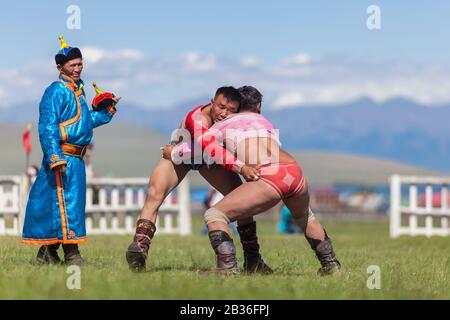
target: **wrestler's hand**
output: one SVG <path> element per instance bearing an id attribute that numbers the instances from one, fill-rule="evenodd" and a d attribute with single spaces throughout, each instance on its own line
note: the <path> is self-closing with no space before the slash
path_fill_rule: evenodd
<path id="1" fill-rule="evenodd" d="M 175 146 L 174 144 L 167 144 L 166 146 L 162 148 L 163 156 L 163 158 L 168 160 L 172 161 L 171 156 L 172 151 Z"/>
<path id="2" fill-rule="evenodd" d="M 55 173 L 56 172 L 59 172 L 61 174 L 66 174 L 67 168 L 66 170 L 66 166 L 67 165 L 64 164 L 60 165 L 54 168 Z"/>
<path id="3" fill-rule="evenodd" d="M 244 165 L 241 170 L 241 174 L 247 182 L 253 181 L 257 181 L 258 180 L 260 176 L 259 170 L 257 167 L 247 166 L 249 165 Z"/>

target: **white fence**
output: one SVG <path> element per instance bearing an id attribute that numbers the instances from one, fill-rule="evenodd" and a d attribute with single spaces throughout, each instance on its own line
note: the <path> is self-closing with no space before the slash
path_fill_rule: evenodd
<path id="1" fill-rule="evenodd" d="M 401 235 L 423 235 L 430 237 L 435 235 L 446 236 L 450 234 L 449 224 L 450 216 L 448 186 L 450 183 L 450 177 L 427 177 L 405 176 L 393 175 L 390 179 L 391 206 L 390 211 L 390 237 L 395 238 Z"/>
<path id="2" fill-rule="evenodd" d="M 2 176 L 0 179 L 0 235 L 17 235 L 21 225 L 20 222 L 20 214 L 22 210 L 21 196 L 23 182 L 21 177 L 15 176 Z"/>
<path id="3" fill-rule="evenodd" d="M 134 234 L 136 218 L 144 204 L 148 182 L 148 178 L 95 178 L 87 181 L 86 205 L 86 229 L 88 235 L 99 234 Z M 28 195 L 27 178 L 17 176 L 0 176 L 0 235 L 21 235 L 22 225 Z M 160 208 L 158 218 L 156 222 L 157 230 L 156 234 L 176 234 L 187 235 L 192 233 L 189 188 L 189 182 L 187 176 L 179 185 L 176 190 L 167 197 Z"/>

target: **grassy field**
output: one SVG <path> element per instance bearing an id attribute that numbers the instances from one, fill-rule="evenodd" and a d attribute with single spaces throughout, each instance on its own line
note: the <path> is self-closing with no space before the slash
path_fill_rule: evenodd
<path id="1" fill-rule="evenodd" d="M 214 256 L 206 236 L 199 235 L 201 221 L 195 221 L 194 227 L 195 235 L 187 237 L 159 235 L 155 238 L 151 248 L 147 273 L 136 274 L 129 271 L 124 256 L 125 251 L 131 236 L 91 236 L 86 244 L 81 247 L 84 256 L 89 263 L 81 268 L 81 290 L 69 290 L 66 285 L 68 275 L 65 266 L 39 266 L 33 262 L 37 247 L 21 245 L 16 237 L 0 237 L 0 299 L 7 299 L 450 299 L 450 237 L 445 238 L 403 237 L 392 241 L 388 236 L 388 225 L 384 223 L 352 222 L 324 222 L 327 230 L 333 240 L 337 254 L 343 266 L 342 272 L 338 275 L 322 278 L 315 275 L 319 265 L 303 236 L 287 236 L 275 234 L 273 223 L 269 220 L 258 220 L 259 232 L 263 256 L 276 273 L 268 276 L 254 276 L 242 275 L 230 277 L 198 276 L 196 270 L 214 266 Z M 369 276 L 366 269 L 371 265 L 378 265 L 381 271 L 381 289 L 368 289 L 366 283 Z M 241 251 L 239 240 L 235 238 L 238 250 Z M 242 254 L 239 259 L 242 264 Z"/>

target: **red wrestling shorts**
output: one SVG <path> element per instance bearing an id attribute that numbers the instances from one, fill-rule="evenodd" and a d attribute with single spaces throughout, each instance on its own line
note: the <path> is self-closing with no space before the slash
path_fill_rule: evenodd
<path id="1" fill-rule="evenodd" d="M 304 177 L 301 169 L 297 162 L 291 161 L 292 162 L 276 163 L 269 163 L 264 165 L 260 167 L 260 179 L 261 179 L 270 185 L 280 194 L 281 198 L 288 198 L 295 195 L 303 193 L 306 188 L 306 181 Z"/>

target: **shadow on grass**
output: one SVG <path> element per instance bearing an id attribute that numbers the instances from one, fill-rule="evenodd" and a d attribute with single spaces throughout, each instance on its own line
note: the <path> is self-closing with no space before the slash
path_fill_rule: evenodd
<path id="1" fill-rule="evenodd" d="M 77 264 L 72 264 L 62 261 L 59 263 L 50 263 L 40 262 L 36 260 L 28 260 L 29 265 L 34 266 L 39 268 L 39 267 L 43 268 L 47 267 L 66 268 L 72 265 L 76 265 Z M 109 265 L 98 261 L 86 260 L 85 260 L 83 264 L 78 266 L 81 268 L 86 267 L 96 267 L 99 269 L 107 267 L 109 267 Z"/>
<path id="2" fill-rule="evenodd" d="M 198 275 L 206 276 L 210 275 L 221 276 L 249 276 L 247 277 L 256 276 L 267 276 L 271 274 L 255 274 L 247 273 L 242 271 L 237 273 L 230 272 L 220 273 L 214 273 L 214 268 L 201 267 L 197 265 L 186 266 L 176 265 L 163 265 L 161 266 L 149 267 L 144 271 L 138 273 L 168 272 L 169 271 L 183 271 L 194 272 Z M 286 273 L 279 273 L 279 275 L 286 275 Z M 272 274 L 277 276 L 277 273 Z M 303 275 L 301 274 L 295 274 L 298 275 Z"/>
<path id="3" fill-rule="evenodd" d="M 303 277 L 307 275 L 306 273 L 299 271 L 287 271 L 275 269 L 273 274 L 271 275 L 280 276 L 299 276 Z"/>
<path id="4" fill-rule="evenodd" d="M 146 271 L 143 271 L 143 273 L 161 272 L 168 271 L 196 271 L 198 267 L 195 265 L 190 266 L 176 265 L 163 265 L 161 266 L 157 266 L 149 267 L 148 266 Z"/>

